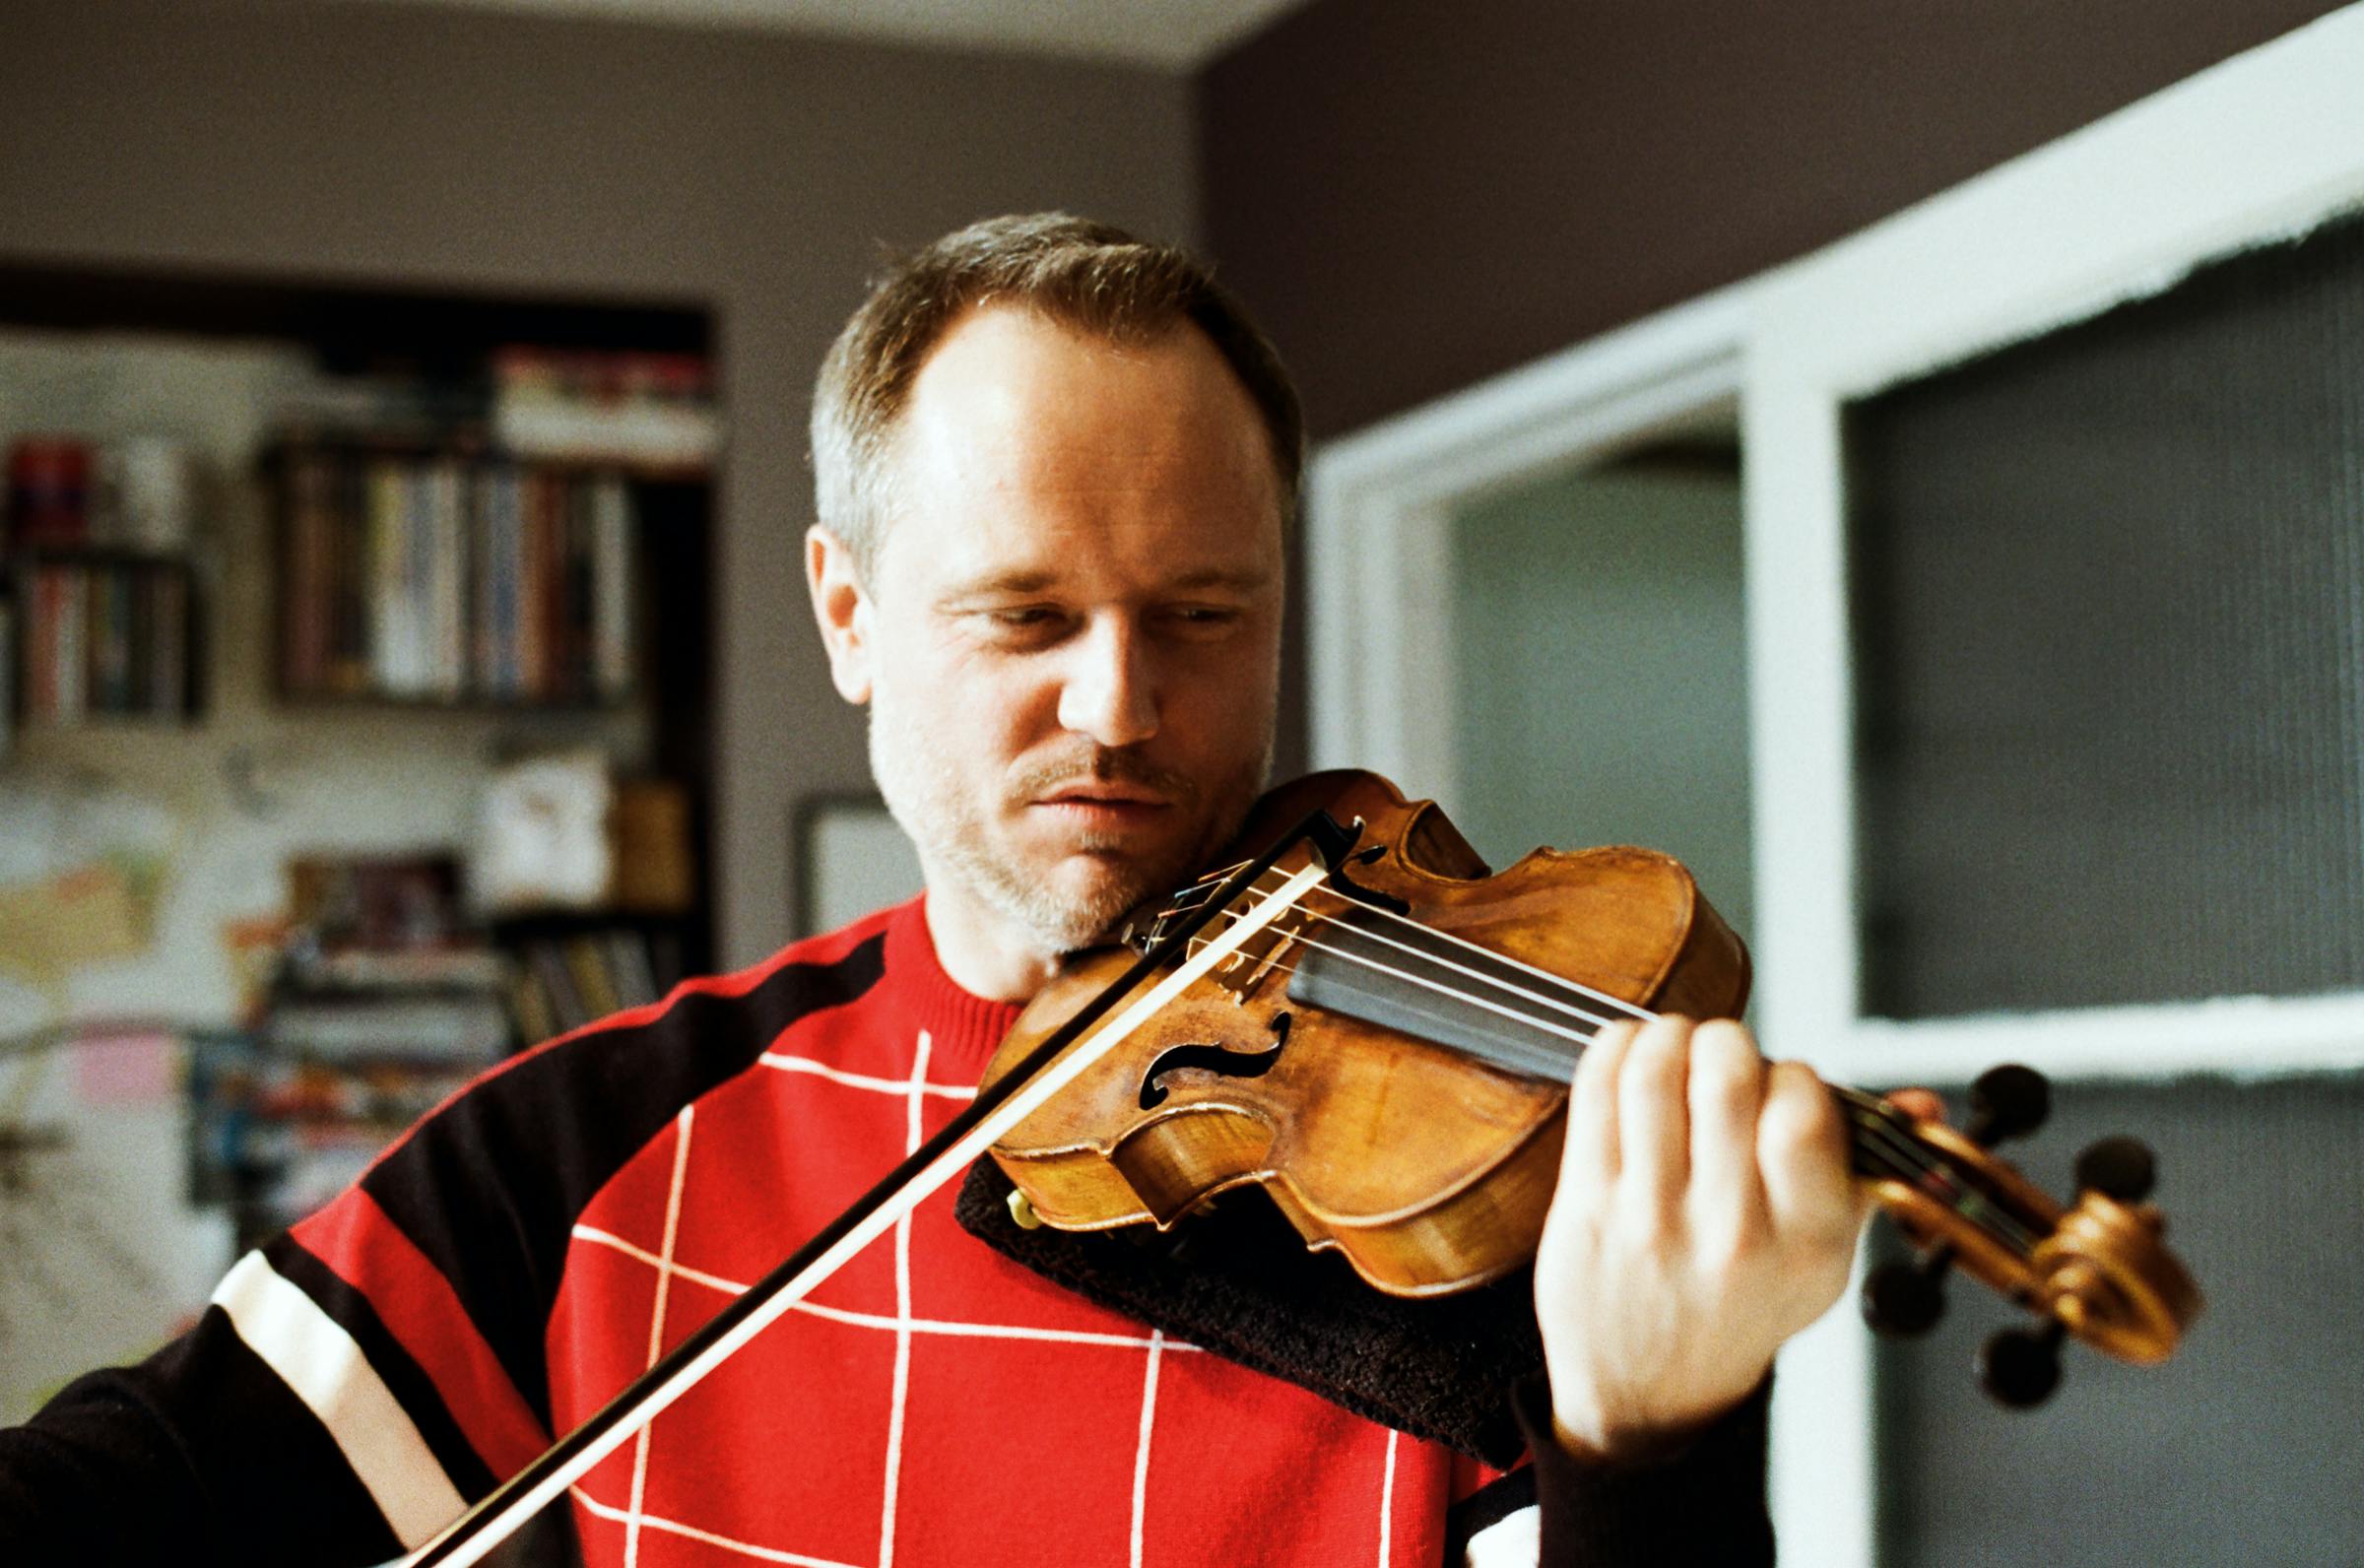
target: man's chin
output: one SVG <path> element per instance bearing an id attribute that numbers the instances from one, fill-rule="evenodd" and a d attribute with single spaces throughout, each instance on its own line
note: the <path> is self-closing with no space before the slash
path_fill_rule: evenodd
<path id="1" fill-rule="evenodd" d="M 1064 923 L 1074 948 L 1094 946 L 1117 940 L 1126 918 L 1139 907 L 1158 901 L 1170 890 L 1163 881 L 1138 865 L 1096 854 L 1070 857 L 1043 879 L 1042 887 L 1070 918 Z"/>

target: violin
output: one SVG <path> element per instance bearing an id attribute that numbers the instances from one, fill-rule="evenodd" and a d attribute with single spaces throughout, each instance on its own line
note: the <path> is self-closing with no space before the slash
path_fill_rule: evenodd
<path id="1" fill-rule="evenodd" d="M 1019 1223 L 1083 1230 L 1174 1225 L 1220 1192 L 1260 1187 L 1311 1249 L 1336 1251 L 1372 1287 L 1406 1298 L 1466 1291 L 1533 1260 L 1559 1165 L 1567 1092 L 1578 1052 L 1603 1025 L 1671 1011 L 1701 1018 L 1738 1016 L 1749 990 L 1748 952 L 1676 860 L 1641 849 L 1538 850 L 1494 875 L 1432 802 L 1411 802 L 1374 774 L 1345 770 L 1306 777 L 1266 797 L 1240 834 L 1241 844 L 1270 843 L 1280 823 L 1309 816 L 1329 828 L 1301 835 L 1237 891 L 1235 864 L 1193 885 L 1125 935 L 1131 949 L 1151 951 L 1188 916 L 1219 902 L 1213 929 L 1239 922 L 1309 863 L 1327 862 L 1327 875 L 993 1148 Z M 2086 1150 L 2073 1203 L 2057 1204 L 1984 1146 L 2040 1122 L 2046 1087 L 2030 1069 L 2006 1066 L 1980 1078 L 1968 1131 L 1915 1119 L 1876 1096 L 1834 1085 L 1850 1131 L 1852 1165 L 1922 1256 L 1872 1273 L 1863 1302 L 1873 1328 L 1900 1334 L 1925 1331 L 1938 1316 L 1937 1276 L 1955 1267 L 2031 1311 L 2042 1326 L 1998 1336 L 1982 1359 L 1988 1391 L 2004 1404 L 2031 1405 L 2051 1392 L 2064 1334 L 2132 1363 L 2165 1360 L 2200 1308 L 2200 1292 L 2162 1241 L 2147 1149 L 2119 1138 Z M 991 1083 L 1114 983 L 1136 953 L 1121 947 L 1079 956 L 1028 1007 L 986 1072 Z"/>
<path id="2" fill-rule="evenodd" d="M 1027 1008 L 997 1053 L 973 1101 L 854 1205 L 577 1427 L 406 1560 L 406 1568 L 467 1568 L 911 1209 L 988 1153 L 1015 1184 L 1011 1210 L 1021 1224 L 1087 1230 L 1176 1225 L 1217 1194 L 1253 1184 L 1267 1194 L 1311 1248 L 1335 1251 L 1377 1289 L 1412 1298 L 1484 1285 L 1533 1259 L 1555 1181 L 1576 1054 L 1604 1024 L 1668 1012 L 1730 1017 L 1747 999 L 1748 953 L 1676 860 L 1641 849 L 1539 850 L 1494 875 L 1431 802 L 1410 802 L 1376 774 L 1318 773 L 1266 795 L 1237 839 L 1257 852 L 1200 880 L 1127 930 L 1124 944 L 1078 954 Z M 1979 1140 L 2027 1124 L 2033 1073 L 2013 1068 L 1982 1078 L 1996 1104 L 1966 1133 L 1914 1119 L 1875 1096 L 1833 1086 L 1847 1113 L 1856 1169 L 1926 1255 L 1917 1267 L 1873 1275 L 1866 1304 L 1877 1327 L 1908 1330 L 1927 1310 L 1937 1274 L 1953 1264 L 2035 1312 L 2044 1326 L 1990 1348 L 1990 1390 L 2031 1404 L 2064 1334 L 2135 1363 L 2163 1360 L 2200 1309 L 2199 1291 L 2161 1241 L 2162 1217 L 2132 1189 L 2138 1145 L 2114 1140 L 2072 1206 L 2058 1205 L 1989 1153 Z"/>

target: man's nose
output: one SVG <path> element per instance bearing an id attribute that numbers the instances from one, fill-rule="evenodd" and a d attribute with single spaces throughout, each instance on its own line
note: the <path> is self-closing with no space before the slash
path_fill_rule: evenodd
<path id="1" fill-rule="evenodd" d="M 1139 630 L 1119 616 L 1095 619 L 1070 651 L 1073 661 L 1062 689 L 1058 714 L 1061 727 L 1090 737 L 1105 747 L 1118 748 L 1148 740 L 1155 733 L 1158 721 L 1154 678 Z"/>

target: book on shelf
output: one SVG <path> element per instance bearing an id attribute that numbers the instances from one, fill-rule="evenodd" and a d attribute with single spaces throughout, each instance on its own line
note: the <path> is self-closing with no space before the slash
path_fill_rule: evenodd
<path id="1" fill-rule="evenodd" d="M 508 966 L 501 954 L 488 947 L 442 947 L 313 948 L 291 952 L 285 961 L 286 983 L 304 992 L 463 991 L 497 991 L 508 983 Z"/>
<path id="2" fill-rule="evenodd" d="M 188 1078 L 193 1144 L 192 1181 L 200 1200 L 230 1202 L 242 1235 L 266 1234 L 299 1218 L 353 1178 L 393 1138 L 509 1051 L 515 1040 L 508 1010 L 510 964 L 461 907 L 459 861 L 448 851 L 433 848 L 394 853 L 317 852 L 291 857 L 285 866 L 288 916 L 243 1044 L 193 1054 Z"/>
<path id="3" fill-rule="evenodd" d="M 16 722 L 19 681 L 16 602 L 9 595 L 4 584 L 0 584 L 0 761 L 5 761 L 12 747 L 12 739 Z"/>
<path id="4" fill-rule="evenodd" d="M 711 365 L 702 356 L 625 351 L 563 351 L 514 345 L 496 352 L 492 362 L 491 426 L 501 448 L 520 455 L 563 460 L 635 464 L 654 469 L 697 470 L 711 463 L 722 445 L 721 420 L 714 404 Z"/>
<path id="5" fill-rule="evenodd" d="M 563 467 L 447 451 L 426 453 L 292 443 L 280 451 L 282 686 L 293 694 L 371 694 L 435 701 L 601 703 L 625 699 L 633 689 L 634 506 L 630 484 L 619 471 Z"/>
<path id="6" fill-rule="evenodd" d="M 282 1230 L 320 1207 L 360 1175 L 392 1139 L 437 1106 L 483 1069 L 478 1063 L 372 1059 L 331 1063 L 289 1054 L 254 1036 L 219 1035 L 192 1041 L 184 1079 L 189 1104 L 190 1201 L 230 1207 L 241 1248 Z"/>
<path id="7" fill-rule="evenodd" d="M 378 995 L 358 994 L 284 998 L 273 1002 L 264 1028 L 265 1039 L 276 1051 L 319 1063 L 407 1062 L 486 1067 L 504 1054 L 510 1041 L 509 1020 L 498 994 L 432 996 L 389 992 Z"/>
<path id="8" fill-rule="evenodd" d="M 656 1003 L 682 978 L 680 941 L 673 933 L 619 925 L 612 928 L 523 938 L 516 944 L 521 959 L 514 972 L 508 1001 L 520 1039 L 529 1045 L 620 1012 Z"/>
<path id="9" fill-rule="evenodd" d="M 72 723 L 96 716 L 149 716 L 177 719 L 189 714 L 190 570 L 169 560 L 80 560 L 34 556 L 19 562 L 16 575 L 22 610 L 13 648 L 22 651 L 21 717 L 41 723 Z"/>

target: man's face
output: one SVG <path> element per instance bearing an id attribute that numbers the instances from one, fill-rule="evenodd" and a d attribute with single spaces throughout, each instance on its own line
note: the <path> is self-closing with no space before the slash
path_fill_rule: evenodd
<path id="1" fill-rule="evenodd" d="M 1120 348 L 1013 307 L 984 307 L 955 324 L 918 374 L 891 453 L 891 514 L 871 578 L 849 599 L 849 637 L 831 640 L 839 688 L 871 706 L 871 759 L 884 796 L 919 851 L 938 911 L 995 922 L 1005 940 L 1045 954 L 1089 945 L 1131 907 L 1185 881 L 1229 836 L 1269 767 L 1282 605 L 1281 501 L 1268 443 L 1252 402 L 1209 340 L 1186 325 L 1149 347 Z"/>

